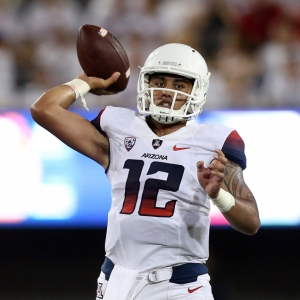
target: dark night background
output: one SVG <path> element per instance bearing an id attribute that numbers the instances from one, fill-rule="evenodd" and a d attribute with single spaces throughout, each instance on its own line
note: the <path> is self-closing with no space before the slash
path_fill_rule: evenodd
<path id="1" fill-rule="evenodd" d="M 0 234 L 1 245 L 0 250 L 0 300 L 32 300 L 39 299 L 76 300 L 95 299 L 96 282 L 104 255 L 104 243 L 106 230 L 100 229 L 57 229 L 53 230 L 25 229 L 1 229 Z M 255 236 L 247 236 L 228 228 L 211 228 L 210 246 L 211 256 L 208 264 L 210 271 L 211 281 L 216 300 L 246 300 L 250 299 L 269 300 L 293 300 L 300 299 L 300 250 L 300 230 L 288 228 L 262 228 Z"/>

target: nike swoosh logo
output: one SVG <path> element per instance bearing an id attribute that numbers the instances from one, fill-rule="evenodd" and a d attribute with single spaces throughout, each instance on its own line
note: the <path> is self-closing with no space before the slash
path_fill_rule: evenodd
<path id="1" fill-rule="evenodd" d="M 174 151 L 185 150 L 191 148 L 189 147 L 181 147 L 183 148 L 176 147 L 176 144 L 173 148 Z"/>
<path id="2" fill-rule="evenodd" d="M 192 293 L 199 289 L 203 287 L 204 286 L 199 286 L 199 287 L 192 289 L 188 288 L 188 292 L 191 293 Z"/>

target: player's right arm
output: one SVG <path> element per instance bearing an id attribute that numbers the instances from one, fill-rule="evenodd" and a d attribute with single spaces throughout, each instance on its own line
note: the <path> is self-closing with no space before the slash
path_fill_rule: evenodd
<path id="1" fill-rule="evenodd" d="M 36 102 L 31 105 L 30 110 L 33 119 L 41 126 L 54 135 L 68 146 L 97 162 L 105 168 L 108 166 L 109 158 L 109 146 L 107 138 L 100 133 L 87 119 L 75 113 L 67 110 L 75 100 L 75 94 L 71 87 L 64 85 L 60 85 L 45 92 Z M 93 77 L 87 77 L 84 73 L 77 78 L 84 80 L 91 87 L 90 92 L 100 96 L 108 93 L 105 90 L 108 86 L 115 82 L 119 76 L 119 73 L 114 73 L 111 77 L 106 80 Z"/>

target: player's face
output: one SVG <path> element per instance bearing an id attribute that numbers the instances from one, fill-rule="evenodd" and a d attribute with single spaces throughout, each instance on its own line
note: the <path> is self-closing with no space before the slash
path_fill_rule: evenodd
<path id="1" fill-rule="evenodd" d="M 171 89 L 190 94 L 192 90 L 193 86 L 193 80 L 187 78 L 182 76 L 169 74 L 157 73 L 151 76 L 149 84 L 149 88 Z M 169 108 L 171 107 L 174 95 L 175 92 L 170 91 L 166 90 L 154 90 L 154 105 Z M 175 104 L 173 109 L 177 110 L 180 109 L 187 99 L 187 96 L 183 95 L 179 93 L 177 96 Z"/>

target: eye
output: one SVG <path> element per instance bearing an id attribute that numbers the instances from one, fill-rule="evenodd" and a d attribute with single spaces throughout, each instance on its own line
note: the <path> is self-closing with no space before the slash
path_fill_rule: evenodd
<path id="1" fill-rule="evenodd" d="M 176 83 L 175 88 L 179 90 L 185 88 L 185 86 L 181 84 L 177 84 Z"/>
<path id="2" fill-rule="evenodd" d="M 154 84 L 158 87 L 163 87 L 164 86 L 163 82 L 158 82 Z"/>

